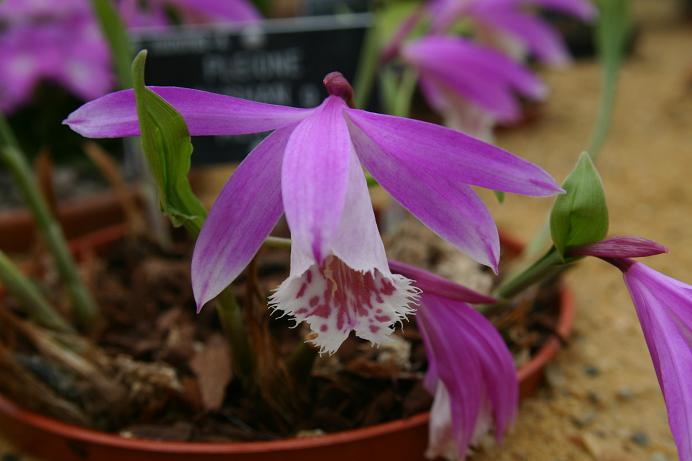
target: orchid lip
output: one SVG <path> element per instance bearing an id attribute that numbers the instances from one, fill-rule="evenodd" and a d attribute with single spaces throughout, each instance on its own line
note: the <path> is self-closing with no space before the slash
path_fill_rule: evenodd
<path id="1" fill-rule="evenodd" d="M 297 276 L 292 276 L 283 282 L 270 298 L 270 307 L 294 318 L 297 323 L 304 321 L 308 323 L 313 333 L 307 338 L 320 349 L 320 353 L 334 353 L 352 330 L 356 335 L 375 344 L 382 344 L 388 341 L 395 325 L 405 319 L 407 315 L 413 314 L 413 306 L 417 301 L 419 290 L 413 286 L 410 280 L 402 276 L 383 273 L 376 269 L 365 271 L 354 270 L 334 255 L 329 255 L 322 263 L 314 263 L 303 273 Z"/>

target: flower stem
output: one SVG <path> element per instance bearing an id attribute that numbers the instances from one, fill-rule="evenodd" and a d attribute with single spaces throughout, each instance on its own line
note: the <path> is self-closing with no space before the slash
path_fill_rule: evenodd
<path id="1" fill-rule="evenodd" d="M 379 59 L 379 40 L 377 27 L 374 23 L 367 31 L 361 48 L 354 88 L 354 92 L 355 106 L 362 109 L 367 107 L 374 83 Z"/>
<path id="2" fill-rule="evenodd" d="M 38 288 L 29 280 L 24 276 L 18 267 L 8 258 L 4 252 L 0 251 L 0 279 L 10 293 L 13 295 L 22 303 L 22 307 L 25 311 L 34 321 L 43 326 L 61 332 L 70 332 L 73 330 L 66 321 L 53 308 L 45 299 Z"/>
<path id="3" fill-rule="evenodd" d="M 123 89 L 132 87 L 132 82 L 130 68 L 133 50 L 133 47 L 131 43 L 124 24 L 112 1 L 108 0 L 90 0 L 92 9 L 99 23 L 101 31 L 109 46 L 119 85 Z"/>
<path id="4" fill-rule="evenodd" d="M 393 115 L 404 117 L 408 117 L 410 114 L 411 104 L 415 89 L 417 84 L 418 78 L 417 72 L 412 68 L 408 67 L 404 72 L 399 85 L 396 98 L 393 109 Z"/>
<path id="5" fill-rule="evenodd" d="M 493 295 L 501 300 L 506 300 L 512 298 L 531 286 L 537 283 L 561 269 L 566 264 L 553 246 L 545 255 L 529 267 L 504 282 L 494 291 Z"/>
<path id="6" fill-rule="evenodd" d="M 232 292 L 229 286 L 217 297 L 216 304 L 217 313 L 219 317 L 222 327 L 230 344 L 233 357 L 233 367 L 242 378 L 249 379 L 252 375 L 253 365 L 253 356 L 250 349 L 248 338 L 244 325 L 242 312 L 235 296 Z"/>
<path id="7" fill-rule="evenodd" d="M 599 16 L 596 31 L 596 35 L 599 51 L 599 57 L 602 67 L 602 87 L 597 115 L 588 151 L 594 162 L 597 160 L 610 128 L 618 78 L 627 41 L 631 31 L 631 21 L 629 9 L 629 2 L 625 0 L 608 0 L 599 2 Z"/>
<path id="8" fill-rule="evenodd" d="M 302 342 L 295 350 L 290 357 L 288 361 L 288 367 L 291 377 L 295 380 L 297 384 L 306 384 L 309 380 L 314 363 L 319 354 L 317 348 L 306 342 Z"/>
<path id="9" fill-rule="evenodd" d="M 85 328 L 91 325 L 98 314 L 98 307 L 80 277 L 75 263 L 71 255 L 61 229 L 58 223 L 51 214 L 45 201 L 41 194 L 25 157 L 19 149 L 14 136 L 4 118 L 0 114 L 0 158 L 7 166 L 26 203 L 33 215 L 38 228 L 42 235 L 54 258 L 59 274 L 68 287 L 73 303 L 73 308 L 76 320 L 81 328 Z"/>
<path id="10" fill-rule="evenodd" d="M 270 236 L 265 239 L 263 245 L 272 248 L 286 248 L 290 249 L 291 245 L 291 240 L 286 238 Z"/>

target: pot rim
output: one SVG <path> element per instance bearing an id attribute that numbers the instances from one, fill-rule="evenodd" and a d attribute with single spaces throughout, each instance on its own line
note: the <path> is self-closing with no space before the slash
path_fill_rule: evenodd
<path id="1" fill-rule="evenodd" d="M 417 427 L 429 423 L 430 412 L 421 413 L 413 416 L 388 422 L 351 430 L 312 436 L 268 441 L 234 442 L 197 442 L 161 441 L 146 439 L 136 439 L 94 430 L 62 422 L 25 409 L 15 404 L 0 394 L 0 411 L 39 430 L 69 439 L 108 447 L 150 452 L 186 454 L 242 454 L 299 450 L 327 445 L 337 445 L 371 438 Z M 553 334 L 529 361 L 517 368 L 517 376 L 520 384 L 537 373 L 554 357 L 561 346 L 560 340 Z M 99 247 L 123 235 L 127 230 L 126 226 L 116 225 L 75 240 L 71 246 L 77 257 L 84 251 Z M 566 338 L 572 329 L 575 308 L 573 292 L 562 283 L 559 288 L 560 310 L 555 331 L 562 338 Z M 514 237 L 501 232 L 501 240 L 513 252 L 520 252 L 524 245 Z"/>

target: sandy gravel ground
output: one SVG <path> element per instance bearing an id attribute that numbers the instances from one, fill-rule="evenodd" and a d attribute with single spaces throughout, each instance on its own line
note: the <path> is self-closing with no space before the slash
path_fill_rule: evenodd
<path id="1" fill-rule="evenodd" d="M 663 404 L 639 326 L 619 273 L 602 263 L 591 260 L 569 275 L 569 281 L 576 292 L 578 312 L 574 337 L 549 371 L 549 384 L 538 395 L 522 404 L 516 427 L 501 448 L 486 448 L 472 458 L 476 461 L 672 461 L 676 458 Z M 638 234 L 667 244 L 671 254 L 650 259 L 651 266 L 692 283 L 692 143 L 689 138 L 692 116 L 692 24 L 681 21 L 671 0 L 634 0 L 641 33 L 636 52 L 628 61 L 622 75 L 613 128 L 599 164 L 607 189 L 612 234 Z M 499 144 L 540 164 L 560 180 L 568 173 L 581 149 L 587 144 L 599 91 L 599 69 L 595 64 L 584 62 L 567 70 L 544 73 L 553 92 L 542 118 L 530 126 L 500 134 Z M 509 196 L 504 205 L 491 205 L 500 225 L 527 239 L 541 226 L 550 201 Z M 7 442 L 0 439 L 0 460 L 31 460 L 12 451 Z"/>

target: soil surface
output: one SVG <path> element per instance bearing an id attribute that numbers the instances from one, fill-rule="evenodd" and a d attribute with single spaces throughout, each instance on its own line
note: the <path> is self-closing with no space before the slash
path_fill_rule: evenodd
<path id="1" fill-rule="evenodd" d="M 596 261 L 587 261 L 567 276 L 576 293 L 578 311 L 574 336 L 548 371 L 549 383 L 536 397 L 523 402 L 515 428 L 502 447 L 484 447 L 472 458 L 477 461 L 557 461 L 580 460 L 617 461 L 673 461 L 676 457 L 656 379 L 636 317 L 618 271 Z M 686 212 L 692 205 L 692 189 L 688 177 L 692 167 L 692 146 L 687 138 L 692 121 L 692 60 L 689 56 L 689 45 L 692 41 L 692 25 L 681 21 L 673 1 L 634 0 L 640 34 L 635 53 L 628 59 L 622 76 L 613 129 L 598 164 L 605 183 L 611 215 L 611 234 L 638 234 L 667 244 L 671 254 L 648 260 L 652 266 L 682 280 L 692 281 L 692 213 Z M 599 92 L 599 68 L 592 62 L 577 62 L 570 70 L 543 72 L 553 92 L 541 118 L 523 128 L 499 133 L 498 144 L 541 165 L 560 180 L 570 171 L 580 150 L 587 144 Z M 542 225 L 551 201 L 508 196 L 503 205 L 496 204 L 493 195 L 484 194 L 500 226 L 528 240 Z M 14 452 L 7 442 L 0 440 L 0 459 L 31 459 Z"/>

